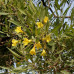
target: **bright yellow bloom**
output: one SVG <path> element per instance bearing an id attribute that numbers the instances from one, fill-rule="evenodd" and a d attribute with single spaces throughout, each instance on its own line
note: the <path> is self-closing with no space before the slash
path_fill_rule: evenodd
<path id="1" fill-rule="evenodd" d="M 23 33 L 22 29 L 21 31 L 21 25 L 20 27 L 18 27 L 14 30 L 18 33 Z"/>
<path id="2" fill-rule="evenodd" d="M 46 35 L 46 37 L 41 39 L 44 41 L 45 39 L 46 42 L 50 42 L 51 40 L 51 39 L 50 35 Z"/>
<path id="3" fill-rule="evenodd" d="M 37 24 L 38 28 L 44 27 L 43 26 L 43 24 L 41 22 L 37 22 Z"/>
<path id="4" fill-rule="evenodd" d="M 32 55 L 36 55 L 35 49 L 35 45 L 30 51 L 31 56 Z"/>
<path id="5" fill-rule="evenodd" d="M 36 45 L 37 49 L 42 48 L 41 44 L 40 43 L 39 41 Z"/>
<path id="6" fill-rule="evenodd" d="M 26 38 L 25 37 L 23 42 L 25 46 L 29 44 L 27 43 L 29 43 L 33 40 L 29 40 Z"/>
<path id="7" fill-rule="evenodd" d="M 44 22 L 45 23 L 47 23 L 48 19 L 47 15 L 46 17 L 45 15 Z"/>
<path id="8" fill-rule="evenodd" d="M 19 42 L 17 40 L 13 39 L 12 42 L 12 46 L 17 46 L 15 45 Z"/>
<path id="9" fill-rule="evenodd" d="M 46 38 L 42 38 L 43 41 L 47 39 Z"/>
<path id="10" fill-rule="evenodd" d="M 44 48 L 41 54 L 41 56 L 45 56 L 46 54 L 46 50 L 45 52 Z"/>
<path id="11" fill-rule="evenodd" d="M 50 42 L 51 40 L 51 39 L 50 35 L 46 35 L 45 40 L 46 38 L 46 42 Z"/>

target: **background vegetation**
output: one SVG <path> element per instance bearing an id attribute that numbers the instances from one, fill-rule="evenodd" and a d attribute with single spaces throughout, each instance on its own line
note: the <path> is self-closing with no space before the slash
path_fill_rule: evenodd
<path id="1" fill-rule="evenodd" d="M 5 73 L 21 73 L 23 72 L 27 74 L 30 74 L 30 72 L 38 74 L 44 74 L 42 73 L 48 74 L 53 72 L 55 74 L 72 74 L 74 71 L 74 6 L 72 9 L 71 6 L 71 5 L 74 1 L 72 0 L 40 0 L 36 1 L 36 0 L 0 0 L 0 67 L 1 71 L 3 68 L 5 71 Z M 34 45 L 38 43 L 39 41 L 42 47 L 42 48 L 37 49 L 37 46 L 35 50 L 36 55 L 31 55 L 30 52 Z M 27 38 L 33 41 L 28 44 L 29 45 L 24 46 L 23 43 L 23 39 L 25 38 Z M 16 46 L 12 46 L 12 41 L 13 39 L 20 40 L 20 41 Z M 17 33 L 16 34 L 15 29 L 20 26 L 21 26 L 23 33 Z M 51 40 L 52 41 L 43 40 L 41 39 L 47 37 L 48 34 L 50 36 L 48 36 Z M 43 27 L 39 28 L 38 27 L 37 22 L 41 22 L 43 25 Z M 45 56 L 40 56 L 44 48 L 46 53 Z M 44 22 L 45 15 L 46 16 L 48 17 L 48 21 L 46 22 Z M 71 8 L 70 14 L 68 17 L 67 14 L 68 12 L 70 8 Z M 67 7 L 64 11 L 64 8 L 67 3 Z M 68 20 L 66 23 L 65 20 L 68 19 Z M 38 3 L 35 3 L 36 2 Z"/>

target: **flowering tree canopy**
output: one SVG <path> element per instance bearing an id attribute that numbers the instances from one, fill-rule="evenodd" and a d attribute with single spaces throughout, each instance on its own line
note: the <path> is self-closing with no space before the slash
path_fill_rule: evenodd
<path id="1" fill-rule="evenodd" d="M 1 20 L 0 18 L 1 26 L 0 24 L 1 29 L 0 30 L 0 34 L 1 38 L 0 39 L 7 37 L 9 39 L 6 39 L 4 44 L 1 43 L 3 42 L 1 39 L 0 47 L 4 45 L 6 50 L 11 52 L 13 58 L 12 58 L 13 64 L 12 64 L 6 66 L 6 67 L 1 65 L 0 67 L 4 69 L 10 70 L 8 71 L 11 73 L 19 73 L 23 72 L 28 73 L 28 72 L 37 73 L 44 74 L 42 73 L 48 74 L 46 73 L 54 72 L 54 74 L 62 74 L 60 73 L 68 74 L 72 73 L 74 70 L 74 34 L 74 16 L 73 11 L 74 13 L 74 8 L 72 8 L 70 16 L 67 16 L 67 13 L 71 6 L 70 1 L 71 0 L 62 0 L 64 1 L 58 0 L 46 0 L 46 2 L 43 1 L 45 0 L 38 1 L 37 5 L 36 3 L 35 5 L 35 1 L 29 0 L 10 0 L 6 0 L 4 1 L 0 1 L 0 14 Z M 63 12 L 63 9 L 66 3 L 68 4 L 68 8 Z M 14 65 L 12 65 L 15 63 L 16 63 L 16 69 Z M 70 20 L 66 22 L 65 21 L 66 19 Z M 60 13 L 58 12 L 59 10 L 60 12 Z M 73 0 L 72 2 L 74 2 Z M 54 8 L 54 12 L 53 10 Z"/>

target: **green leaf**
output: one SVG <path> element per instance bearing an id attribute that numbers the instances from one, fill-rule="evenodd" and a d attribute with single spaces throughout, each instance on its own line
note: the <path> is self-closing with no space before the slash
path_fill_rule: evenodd
<path id="1" fill-rule="evenodd" d="M 29 30 L 27 27 L 26 32 L 29 36 L 31 39 L 32 34 L 30 30 Z"/>
<path id="2" fill-rule="evenodd" d="M 25 11 L 19 8 L 18 9 L 22 14 L 26 15 Z"/>
<path id="3" fill-rule="evenodd" d="M 4 32 L 0 31 L 0 33 L 6 34 Z"/>
<path id="4" fill-rule="evenodd" d="M 12 70 L 8 67 L 6 67 L 0 66 L 0 68 L 5 69 Z"/>
<path id="5" fill-rule="evenodd" d="M 25 13 L 26 13 L 28 17 L 32 18 L 32 16 L 30 12 L 26 10 L 25 9 Z"/>
<path id="6" fill-rule="evenodd" d="M 11 69 L 8 67 L 4 67 L 0 66 L 0 68 L 4 69 L 9 70 L 10 73 L 17 73 L 15 72 Z M 1 72 L 1 74 L 2 74 L 2 73 Z M 3 72 L 3 74 L 4 74 L 4 73 Z"/>
<path id="7" fill-rule="evenodd" d="M 66 74 L 72 74 L 66 70 L 62 70 L 61 73 Z"/>
<path id="8" fill-rule="evenodd" d="M 35 24 L 33 22 L 33 35 L 35 38 Z"/>
<path id="9" fill-rule="evenodd" d="M 22 57 L 16 53 L 7 47 L 10 52 L 17 57 L 21 58 L 19 57 Z"/>
<path id="10" fill-rule="evenodd" d="M 22 70 L 22 67 L 17 67 L 13 69 L 14 71 L 21 70 Z"/>
<path id="11" fill-rule="evenodd" d="M 7 0 L 5 0 L 5 4 L 7 4 Z"/>
<path id="12" fill-rule="evenodd" d="M 55 5 L 60 11 L 60 5 L 58 4 L 58 0 L 55 0 Z"/>
<path id="13" fill-rule="evenodd" d="M 56 52 L 55 54 L 59 54 L 64 51 L 64 47 L 62 50 Z"/>
<path id="14" fill-rule="evenodd" d="M 74 9 L 73 7 L 71 14 L 71 22 L 74 21 Z"/>
<path id="15" fill-rule="evenodd" d="M 36 10 L 34 5 L 32 1 L 30 0 L 30 4 L 32 8 L 34 11 L 35 13 Z"/>
<path id="16" fill-rule="evenodd" d="M 8 21 L 18 26 L 20 26 L 22 25 L 18 22 L 14 20 L 10 20 Z"/>
<path id="17" fill-rule="evenodd" d="M 71 5 L 64 11 L 63 15 L 66 15 Z"/>
<path id="18" fill-rule="evenodd" d="M 0 12 L 0 15 L 8 15 L 10 13 Z"/>
<path id="19" fill-rule="evenodd" d="M 60 8 L 64 3 L 68 0 L 62 0 L 61 5 L 60 3 Z"/>
<path id="20" fill-rule="evenodd" d="M 61 26 L 61 24 L 58 24 L 54 27 L 55 28 L 50 31 L 56 34 L 54 35 L 58 35 L 58 33 L 60 31 L 58 31 Z"/>
<path id="21" fill-rule="evenodd" d="M 52 48 L 52 54 L 54 52 L 55 48 L 55 43 L 53 43 Z"/>
<path id="22" fill-rule="evenodd" d="M 31 68 L 27 67 L 15 67 L 17 68 L 13 68 L 12 71 L 9 72 L 13 73 L 20 73 L 25 71 Z"/>
<path id="23" fill-rule="evenodd" d="M 7 35 L 9 37 L 11 36 L 7 33 L 0 31 L 0 33 Z"/>

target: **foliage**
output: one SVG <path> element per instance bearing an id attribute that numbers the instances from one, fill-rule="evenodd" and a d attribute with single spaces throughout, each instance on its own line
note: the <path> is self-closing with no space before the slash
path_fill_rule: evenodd
<path id="1" fill-rule="evenodd" d="M 51 72 L 53 70 L 54 72 L 61 73 L 59 72 L 66 74 L 64 73 L 69 73 L 69 74 L 73 72 L 74 70 L 74 50 L 74 24 L 73 19 L 74 19 L 73 15 L 74 9 L 72 9 L 71 17 L 69 17 L 69 21 L 70 19 L 71 21 L 70 25 L 65 22 L 64 23 L 65 17 L 66 15 L 71 6 L 70 4 L 67 9 L 63 12 L 63 7 L 66 2 L 68 3 L 70 2 L 66 0 L 62 1 L 61 2 L 59 5 L 58 0 L 55 0 L 54 2 L 56 17 L 52 10 L 51 10 L 52 4 L 50 1 L 50 6 L 51 7 L 46 7 L 43 3 L 43 2 L 38 3 L 37 6 L 33 4 L 34 3 L 30 0 L 31 1 L 17 0 L 5 0 L 0 2 L 0 17 L 1 17 L 0 21 L 2 24 L 0 27 L 1 27 L 0 32 L 1 46 L 3 41 L 3 40 L 5 41 L 4 45 L 13 55 L 14 59 L 13 60 L 16 64 L 17 67 L 15 69 L 13 65 L 12 64 L 9 68 L 0 66 L 1 68 L 5 69 L 9 69 L 10 72 L 17 73 L 26 72 L 26 73 L 31 71 L 35 72 L 40 72 L 40 74 L 45 73 Z M 59 16 L 58 11 L 59 9 L 62 17 Z M 2 39 L 7 37 L 9 39 L 4 40 L 4 39 Z M 48 5 L 48 1 L 46 1 L 46 5 Z M 49 10 L 48 12 L 49 8 L 50 9 L 52 13 L 52 15 Z"/>

